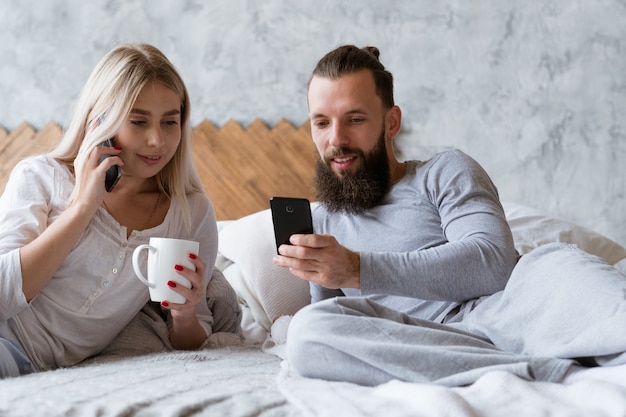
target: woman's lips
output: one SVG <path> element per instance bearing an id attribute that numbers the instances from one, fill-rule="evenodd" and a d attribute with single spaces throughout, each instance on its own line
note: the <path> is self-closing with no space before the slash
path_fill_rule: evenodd
<path id="1" fill-rule="evenodd" d="M 137 155 L 145 163 L 150 165 L 154 165 L 158 164 L 161 160 L 162 159 L 160 155 L 154 156 Z"/>

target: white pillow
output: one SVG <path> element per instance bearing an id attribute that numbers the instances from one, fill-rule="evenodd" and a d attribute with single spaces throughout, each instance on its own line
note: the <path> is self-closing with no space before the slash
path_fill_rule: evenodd
<path id="1" fill-rule="evenodd" d="M 226 225 L 219 234 L 219 251 L 222 256 L 234 263 L 227 266 L 223 272 L 226 278 L 250 308 L 253 316 L 265 329 L 269 331 L 273 322 L 282 315 L 293 315 L 301 308 L 310 303 L 310 295 L 308 282 L 295 277 L 285 268 L 275 266 L 272 261 L 276 251 L 271 211 L 267 209 L 247 216 Z"/>
<path id="2" fill-rule="evenodd" d="M 515 246 L 520 254 L 526 253 L 539 246 L 553 242 L 559 242 L 575 244 L 584 251 L 603 258 L 608 263 L 614 265 L 626 257 L 626 249 L 607 237 L 570 221 L 547 215 L 539 210 L 511 202 L 502 202 L 507 220 L 512 230 Z"/>

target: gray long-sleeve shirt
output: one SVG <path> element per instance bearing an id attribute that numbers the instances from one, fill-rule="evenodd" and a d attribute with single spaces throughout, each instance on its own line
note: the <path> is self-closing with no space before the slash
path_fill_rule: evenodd
<path id="1" fill-rule="evenodd" d="M 360 253 L 361 290 L 350 289 L 330 290 L 311 283 L 312 302 L 339 295 L 354 296 L 372 296 L 385 305 L 425 319 L 441 321 L 448 312 L 463 302 L 496 292 L 503 289 L 515 264 L 517 257 L 511 232 L 499 200 L 497 189 L 483 168 L 474 160 L 459 150 L 449 150 L 436 155 L 428 161 L 408 161 L 405 177 L 393 185 L 381 204 L 361 214 L 330 213 L 321 205 L 314 207 L 313 214 L 315 232 L 334 235 L 343 246 Z"/>

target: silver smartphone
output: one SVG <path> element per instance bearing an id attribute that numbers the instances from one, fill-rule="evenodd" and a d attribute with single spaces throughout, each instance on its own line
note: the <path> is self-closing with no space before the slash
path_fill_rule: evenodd
<path id="1" fill-rule="evenodd" d="M 281 197 L 272 197 L 270 200 L 270 205 L 274 230 L 277 252 L 279 246 L 283 244 L 289 244 L 289 237 L 294 234 L 309 234 L 313 233 L 313 229 L 310 203 L 308 199 L 303 198 Z"/>

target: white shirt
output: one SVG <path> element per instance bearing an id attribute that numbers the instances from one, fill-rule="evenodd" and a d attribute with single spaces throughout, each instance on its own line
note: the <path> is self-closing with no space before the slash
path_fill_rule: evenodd
<path id="1" fill-rule="evenodd" d="M 132 265 L 132 253 L 137 246 L 148 242 L 150 237 L 168 237 L 199 241 L 199 256 L 208 266 L 205 276 L 205 289 L 210 279 L 218 248 L 218 236 L 214 211 L 206 195 L 200 194 L 190 196 L 192 227 L 188 232 L 183 224 L 181 210 L 177 200 L 173 198 L 163 223 L 150 229 L 132 232 L 128 238 L 126 228 L 122 226 L 102 207 L 97 211 L 83 235 L 44 289 L 28 304 L 22 290 L 22 280 L 19 252 L 20 248 L 37 237 L 63 212 L 74 186 L 74 177 L 67 168 L 46 155 L 25 159 L 15 167 L 0 199 L 0 333 L 18 340 L 35 366 L 40 369 L 72 365 L 101 351 L 121 331 L 149 300 L 148 288 L 136 278 Z M 196 312 L 207 335 L 211 334 L 212 314 L 205 303 L 199 303 Z"/>

